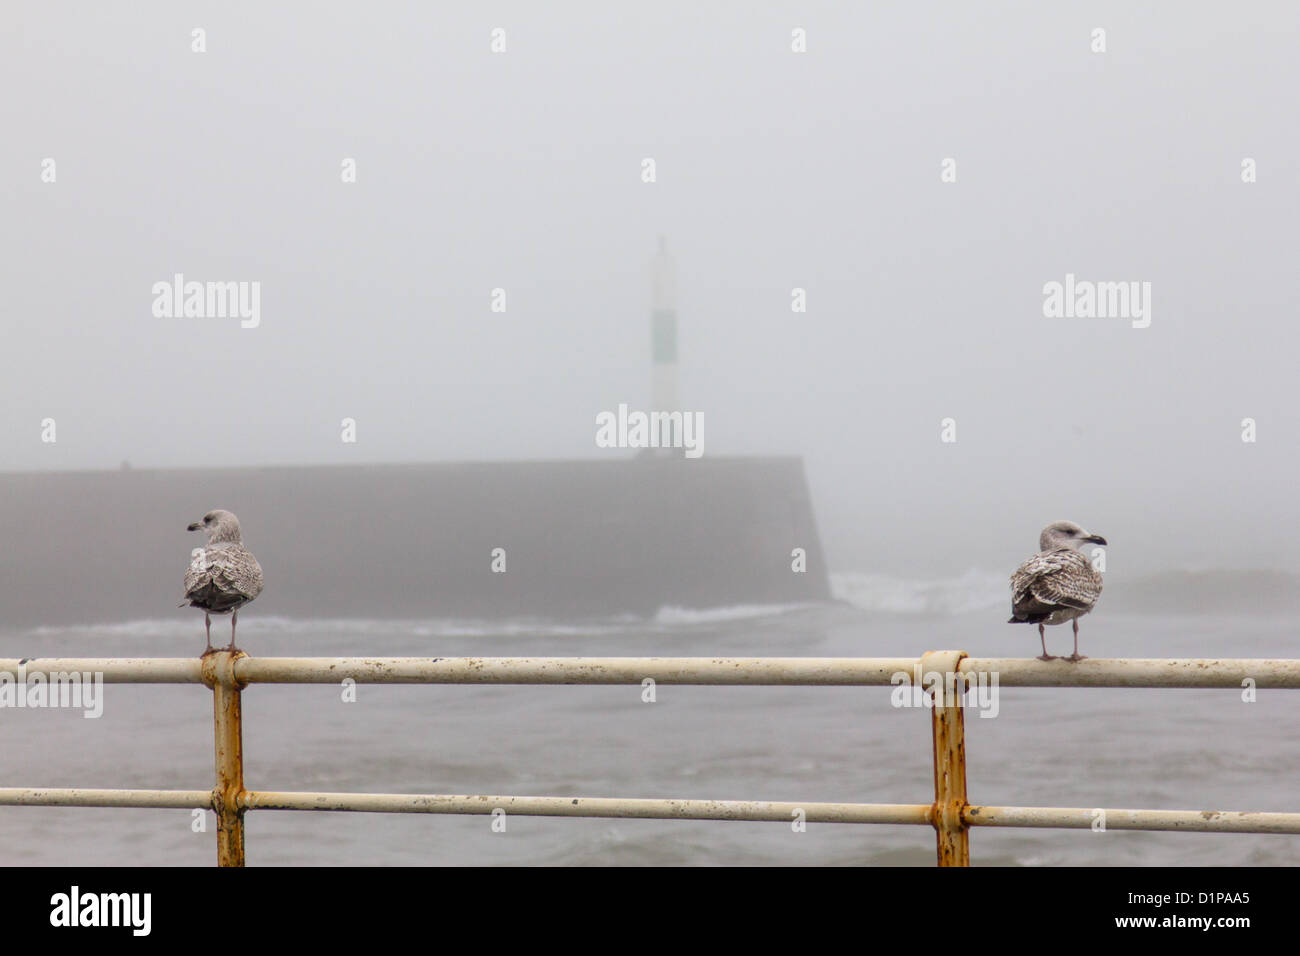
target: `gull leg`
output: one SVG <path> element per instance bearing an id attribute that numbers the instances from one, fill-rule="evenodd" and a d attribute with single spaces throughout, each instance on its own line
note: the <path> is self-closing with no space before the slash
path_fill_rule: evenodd
<path id="1" fill-rule="evenodd" d="M 207 639 L 207 646 L 205 652 L 205 654 L 212 651 L 213 649 L 211 645 L 210 630 L 210 615 L 205 610 L 205 631 Z"/>
<path id="2" fill-rule="evenodd" d="M 1036 659 L 1044 661 L 1048 661 L 1056 659 L 1056 657 L 1052 655 L 1048 655 L 1045 644 L 1045 631 L 1044 624 L 1039 623 L 1038 627 L 1040 635 L 1040 642 L 1042 645 L 1043 654 Z"/>
<path id="3" fill-rule="evenodd" d="M 227 650 L 229 651 L 233 651 L 237 650 L 235 643 L 235 633 L 237 621 L 237 610 L 232 613 L 232 623 L 231 640 Z"/>
<path id="4" fill-rule="evenodd" d="M 1086 656 L 1079 654 L 1077 645 L 1078 641 L 1078 618 L 1073 619 L 1074 643 L 1074 651 L 1072 655 L 1066 659 L 1075 662 L 1086 659 Z"/>

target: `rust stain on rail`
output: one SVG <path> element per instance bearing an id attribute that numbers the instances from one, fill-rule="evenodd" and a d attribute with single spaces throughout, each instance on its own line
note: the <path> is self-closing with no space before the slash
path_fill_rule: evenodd
<path id="1" fill-rule="evenodd" d="M 689 658 L 250 658 L 241 651 L 223 649 L 195 658 L 0 658 L 0 672 L 22 669 L 26 676 L 63 671 L 102 671 L 106 683 L 203 683 L 213 693 L 215 786 L 210 790 L 124 790 L 0 787 L 0 806 L 211 808 L 217 817 L 218 863 L 222 866 L 245 865 L 245 813 L 254 809 L 487 814 L 499 807 L 515 815 L 776 821 L 797 817 L 808 822 L 930 825 L 935 831 L 939 866 L 969 866 L 969 827 L 1090 829 L 1100 811 L 1109 827 L 1126 830 L 1300 834 L 1300 813 L 1203 810 L 1161 810 L 975 806 L 968 804 L 963 701 L 952 693 L 965 689 L 975 674 L 992 673 L 1007 687 L 1236 687 L 1248 679 L 1261 688 L 1300 688 L 1300 660 L 1244 659 L 1096 659 L 1067 665 L 1016 658 L 971 659 L 964 651 L 931 651 L 920 658 Z M 886 686 L 895 683 L 895 672 L 917 670 L 940 684 L 924 688 L 932 696 L 934 803 L 905 805 L 580 797 L 276 792 L 245 790 L 242 748 L 242 690 L 250 683 L 329 684 L 346 676 L 376 683 L 639 684 L 647 675 L 664 682 L 715 685 L 767 684 Z"/>
<path id="2" fill-rule="evenodd" d="M 222 650 L 203 655 L 202 662 L 203 682 L 214 691 L 214 747 L 216 782 L 213 792 L 213 807 L 217 820 L 218 866 L 241 867 L 245 865 L 243 760 L 242 753 L 242 686 L 235 674 L 237 661 L 247 656 L 241 651 Z"/>
<path id="3" fill-rule="evenodd" d="M 969 830 L 963 815 L 967 806 L 966 771 L 963 706 L 959 683 L 953 679 L 966 655 L 964 651 L 926 652 L 921 659 L 920 672 L 926 675 L 935 674 L 942 680 L 929 691 L 933 695 L 932 720 L 935 801 L 931 809 L 931 823 L 935 827 L 938 865 L 942 867 L 965 867 L 970 865 L 969 850 Z"/>

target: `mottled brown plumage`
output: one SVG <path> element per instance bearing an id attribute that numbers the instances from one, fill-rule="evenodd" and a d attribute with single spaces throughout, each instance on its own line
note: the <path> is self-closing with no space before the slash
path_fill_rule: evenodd
<path id="1" fill-rule="evenodd" d="M 1040 536 L 1040 552 L 1021 565 L 1011 577 L 1012 613 L 1009 623 L 1029 623 L 1038 624 L 1043 651 L 1042 660 L 1055 659 L 1046 652 L 1044 626 L 1072 621 L 1075 639 L 1074 653 L 1068 660 L 1084 659 L 1078 652 L 1078 618 L 1092 610 L 1102 590 L 1102 576 L 1076 548 L 1087 541 L 1105 546 L 1106 539 L 1089 533 L 1073 522 L 1061 521 L 1047 526 Z"/>
<path id="2" fill-rule="evenodd" d="M 243 547 L 240 526 L 235 515 L 226 511 L 218 510 L 207 513 L 202 521 L 191 524 L 188 531 L 205 530 L 208 535 L 208 547 L 195 549 L 184 579 L 185 599 L 180 606 L 197 607 L 205 611 L 205 628 L 208 638 L 207 651 L 211 651 L 210 634 L 210 615 L 232 613 L 232 634 L 229 648 L 233 651 L 238 610 L 256 598 L 263 588 L 263 575 L 261 567 L 252 553 Z"/>

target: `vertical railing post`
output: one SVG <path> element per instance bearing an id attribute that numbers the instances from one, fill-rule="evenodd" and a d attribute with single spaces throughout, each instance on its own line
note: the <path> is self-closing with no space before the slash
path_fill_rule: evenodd
<path id="1" fill-rule="evenodd" d="M 964 651 L 926 652 L 921 659 L 922 684 L 933 697 L 932 720 L 935 800 L 932 809 L 932 823 L 936 830 L 938 866 L 943 867 L 969 866 L 969 830 L 962 818 L 967 804 L 963 706 L 963 685 L 958 675 L 959 662 L 967 655 Z"/>
<path id="2" fill-rule="evenodd" d="M 216 784 L 213 791 L 213 809 L 217 819 L 217 856 L 219 867 L 241 867 L 245 866 L 244 811 L 241 802 L 243 792 L 242 723 L 241 687 L 234 676 L 235 662 L 246 655 L 241 651 L 218 650 L 204 655 L 202 669 L 204 681 L 213 691 Z"/>

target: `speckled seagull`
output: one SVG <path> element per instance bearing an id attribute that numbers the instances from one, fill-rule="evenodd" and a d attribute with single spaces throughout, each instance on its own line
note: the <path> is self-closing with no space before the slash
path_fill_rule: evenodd
<path id="1" fill-rule="evenodd" d="M 205 530 L 208 536 L 207 547 L 195 550 L 184 580 L 185 599 L 179 606 L 199 607 L 205 611 L 206 653 L 213 651 L 210 634 L 210 618 L 212 614 L 232 614 L 230 650 L 235 650 L 235 633 L 238 609 L 255 599 L 263 589 L 263 575 L 261 567 L 252 553 L 243 547 L 239 522 L 234 513 L 216 509 L 206 514 L 201 521 L 189 524 L 188 531 Z"/>
<path id="2" fill-rule="evenodd" d="M 1102 590 L 1102 576 L 1077 549 L 1084 543 L 1107 545 L 1105 538 L 1092 534 L 1071 521 L 1057 521 L 1045 527 L 1040 534 L 1040 552 L 1021 565 L 1011 577 L 1012 613 L 1009 623 L 1029 623 L 1038 624 L 1043 653 L 1038 659 L 1046 661 L 1057 659 L 1046 653 L 1044 626 L 1073 621 L 1074 653 L 1064 660 L 1077 661 L 1085 659 L 1078 651 L 1078 618 L 1092 610 Z"/>

